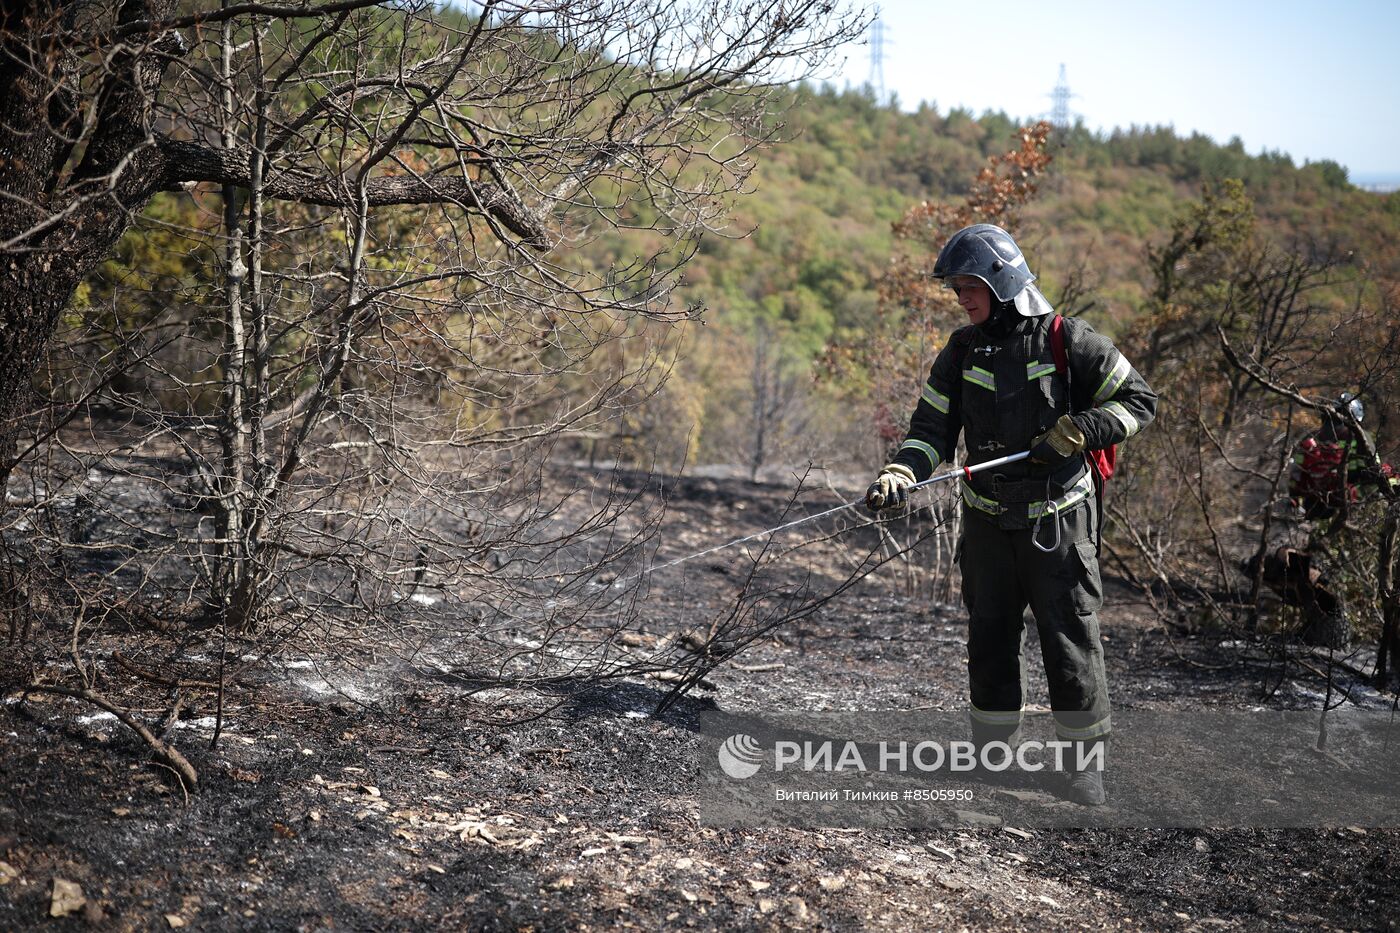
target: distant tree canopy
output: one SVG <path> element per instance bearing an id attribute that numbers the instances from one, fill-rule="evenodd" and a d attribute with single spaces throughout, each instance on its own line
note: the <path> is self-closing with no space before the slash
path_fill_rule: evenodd
<path id="1" fill-rule="evenodd" d="M 744 460 L 728 446 L 742 431 L 732 421 L 751 407 L 718 384 L 709 354 L 751 346 L 757 321 L 768 321 L 765 340 L 780 334 L 786 367 L 807 368 L 830 344 L 858 345 L 877 321 L 880 285 L 897 250 L 895 226 L 913 204 L 961 204 L 988 159 L 1016 147 L 1017 123 L 1003 112 L 975 114 L 924 104 L 908 114 L 876 101 L 867 90 L 841 92 L 830 86 L 800 85 L 783 92 L 783 105 L 752 132 L 779 141 L 758 163 L 724 228 L 703 238 L 672 301 L 707 310 L 715 340 L 698 333 L 671 387 L 657 397 L 700 420 L 683 435 L 690 452 L 704 460 Z M 1260 235 L 1287 243 L 1304 237 L 1354 256 L 1380 278 L 1400 279 L 1400 195 L 1377 195 L 1349 186 L 1344 168 L 1328 161 L 1298 165 L 1282 152 L 1250 155 L 1237 137 L 1222 145 L 1199 133 L 1182 137 L 1169 127 L 1131 127 L 1099 135 L 1078 124 L 1048 143 L 1052 163 L 1040 190 L 1021 212 L 1016 231 L 1048 293 L 1056 295 L 1072 277 L 1092 290 L 1083 299 L 1096 326 L 1119 333 L 1144 312 L 1155 286 L 1145 250 L 1164 237 L 1183 206 L 1199 196 L 1201 185 L 1235 177 L 1251 200 Z M 78 303 L 103 303 L 116 282 L 155 288 L 162 308 L 188 294 L 199 247 L 174 230 L 197 226 L 189 201 L 160 194 L 147 211 L 148 223 L 130 233 L 105 264 L 78 289 Z M 620 204 L 612 225 L 588 228 L 559 257 L 567 267 L 607 278 L 635 270 L 638 258 L 664 254 L 666 213 L 620 189 L 606 192 Z M 870 387 L 853 374 L 851 384 L 827 384 L 836 402 Z M 731 377 L 746 386 L 751 377 L 735 369 Z"/>
<path id="2" fill-rule="evenodd" d="M 829 85 L 800 85 L 785 91 L 783 105 L 752 132 L 781 141 L 761 159 L 724 230 L 702 238 L 673 300 L 706 309 L 724 339 L 695 341 L 674 390 L 691 396 L 680 409 L 700 412 L 701 424 L 687 442 L 702 459 L 727 459 L 721 448 L 737 406 L 724 392 L 708 393 L 697 375 L 711 365 L 702 357 L 734 336 L 751 341 L 756 320 L 768 321 L 782 337 L 786 365 L 803 368 L 832 343 L 857 344 L 876 322 L 880 285 L 898 245 L 894 226 L 914 203 L 960 204 L 987 160 L 1015 146 L 1016 122 L 1003 112 L 975 114 L 925 103 L 909 114 L 879 102 L 866 90 L 840 92 Z M 1097 135 L 1080 124 L 1058 135 L 1046 150 L 1054 159 L 1042 189 L 1023 211 L 1016 232 L 1052 295 L 1074 274 L 1095 289 L 1085 300 L 1098 327 L 1119 332 L 1144 311 L 1154 284 L 1143 257 L 1205 183 L 1238 178 L 1252 203 L 1261 235 L 1288 242 L 1305 236 L 1332 249 L 1348 251 L 1379 276 L 1400 279 L 1400 196 L 1367 193 L 1349 185 L 1344 167 L 1328 161 L 1298 165 L 1282 152 L 1250 155 L 1237 137 L 1222 145 L 1199 133 L 1182 137 L 1169 127 L 1136 126 Z M 194 286 L 189 270 L 198 263 L 198 243 L 175 243 L 197 222 L 189 202 L 159 194 L 146 213 L 150 222 L 133 231 L 76 293 L 81 304 L 108 302 L 115 283 L 157 289 L 162 308 Z M 638 258 L 664 254 L 666 214 L 644 200 L 602 187 L 620 205 L 610 226 L 589 228 L 558 255 L 568 267 L 607 278 L 635 269 Z M 827 386 L 839 395 L 868 386 Z"/>

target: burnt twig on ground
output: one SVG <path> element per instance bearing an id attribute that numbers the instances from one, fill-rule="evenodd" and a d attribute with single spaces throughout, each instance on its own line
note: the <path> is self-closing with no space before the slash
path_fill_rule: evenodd
<path id="1" fill-rule="evenodd" d="M 31 693 L 43 693 L 81 700 L 113 714 L 116 718 L 135 732 L 154 752 L 156 762 L 176 773 L 186 788 L 198 787 L 198 773 L 175 747 L 159 738 L 143 723 L 128 711 L 90 688 L 76 689 L 59 686 L 31 684 L 24 689 L 21 702 Z"/>

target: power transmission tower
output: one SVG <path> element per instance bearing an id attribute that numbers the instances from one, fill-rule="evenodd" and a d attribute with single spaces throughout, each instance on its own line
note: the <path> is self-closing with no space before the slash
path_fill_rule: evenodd
<path id="1" fill-rule="evenodd" d="M 877 6 L 870 30 L 869 48 L 870 64 L 870 70 L 867 82 L 875 94 L 877 102 L 883 103 L 886 95 L 883 65 L 885 40 L 883 23 L 880 17 L 881 11 Z"/>
<path id="2" fill-rule="evenodd" d="M 1070 128 L 1072 116 L 1078 116 L 1070 111 L 1069 102 L 1072 97 L 1078 96 L 1071 93 L 1067 81 L 1065 64 L 1061 63 L 1059 69 L 1057 84 L 1050 94 L 1052 101 L 1052 109 L 1049 115 L 1051 124 L 1055 129 L 1057 135 L 1063 138 Z"/>

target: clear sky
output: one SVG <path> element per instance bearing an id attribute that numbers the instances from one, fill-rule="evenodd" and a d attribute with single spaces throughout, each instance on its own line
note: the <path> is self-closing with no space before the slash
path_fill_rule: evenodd
<path id="1" fill-rule="evenodd" d="M 1091 128 L 1170 124 L 1183 136 L 1197 130 L 1223 143 L 1238 134 L 1250 152 L 1282 149 L 1297 161 L 1331 159 L 1349 167 L 1354 182 L 1365 176 L 1400 175 L 1400 0 L 1177 0 L 1173 2 L 1010 0 L 991 2 L 932 0 L 879 0 L 885 31 L 884 74 L 886 91 L 896 93 L 905 110 L 926 99 L 945 112 L 958 105 L 976 112 L 1000 109 L 1017 118 L 1048 113 L 1061 62 L 1066 66 L 1071 108 Z M 844 70 L 833 79 L 837 85 L 863 85 L 871 73 L 868 47 L 851 46 Z"/>

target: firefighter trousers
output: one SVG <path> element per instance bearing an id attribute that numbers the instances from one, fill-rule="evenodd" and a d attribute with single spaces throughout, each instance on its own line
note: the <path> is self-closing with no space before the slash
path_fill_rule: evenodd
<path id="1" fill-rule="evenodd" d="M 1093 497 L 1060 515 L 1060 544 L 1047 554 L 1032 545 L 1033 528 L 1009 529 L 967 507 L 960 553 L 964 601 L 969 613 L 968 656 L 973 734 L 979 742 L 1010 741 L 1020 726 L 1026 688 L 1024 612 L 1029 606 L 1035 618 L 1059 739 L 1084 740 L 1108 736 L 1111 727 L 1109 698 L 1097 613 L 1103 602 L 1096 543 L 1097 500 Z M 1039 530 L 1038 541 L 1047 547 L 1056 537 L 1048 516 Z"/>

